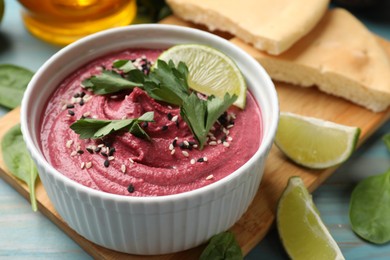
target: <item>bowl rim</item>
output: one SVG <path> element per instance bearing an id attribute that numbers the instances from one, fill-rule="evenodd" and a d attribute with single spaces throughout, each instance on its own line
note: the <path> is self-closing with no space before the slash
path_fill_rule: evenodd
<path id="1" fill-rule="evenodd" d="M 142 203 L 146 204 L 151 203 L 182 200 L 202 194 L 214 190 L 216 186 L 222 186 L 226 185 L 249 168 L 254 162 L 267 154 L 271 148 L 278 124 L 279 114 L 279 105 L 276 90 L 270 77 L 259 63 L 251 56 L 243 50 L 229 41 L 211 33 L 197 29 L 175 25 L 157 24 L 139 24 L 105 30 L 89 35 L 66 46 L 52 56 L 40 67 L 31 80 L 25 92 L 21 105 L 21 127 L 24 139 L 30 153 L 34 159 L 34 157 L 40 162 L 49 174 L 77 190 L 102 199 L 126 202 Z M 85 186 L 67 177 L 52 166 L 43 155 L 40 148 L 36 147 L 31 134 L 27 125 L 28 104 L 33 101 L 29 98 L 34 90 L 36 83 L 48 67 L 60 57 L 67 54 L 71 50 L 92 42 L 101 37 L 107 37 L 112 34 L 127 32 L 135 30 L 156 30 L 173 30 L 178 33 L 190 33 L 200 37 L 204 37 L 208 38 L 213 42 L 225 45 L 240 55 L 245 62 L 259 71 L 259 77 L 262 77 L 271 98 L 270 103 L 273 107 L 269 108 L 276 114 L 271 122 L 267 122 L 269 131 L 267 135 L 263 134 L 260 146 L 252 157 L 236 170 L 218 181 L 196 189 L 180 193 L 160 196 L 144 196 L 140 197 L 119 195 L 98 190 Z M 265 121 L 262 117 L 263 126 Z M 242 72 L 244 77 L 246 73 Z"/>

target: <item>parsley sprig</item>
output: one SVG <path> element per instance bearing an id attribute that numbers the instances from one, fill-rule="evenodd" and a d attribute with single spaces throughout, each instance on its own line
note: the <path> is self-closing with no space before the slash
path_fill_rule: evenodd
<path id="1" fill-rule="evenodd" d="M 190 90 L 188 83 L 188 68 L 185 63 L 181 62 L 176 66 L 171 59 L 168 63 L 162 60 L 157 60 L 157 65 L 147 76 L 135 67 L 131 61 L 127 60 L 118 60 L 113 63 L 113 67 L 117 70 L 103 70 L 102 74 L 93 76 L 83 81 L 83 86 L 98 95 L 102 95 L 114 93 L 124 90 L 139 87 L 145 90 L 151 98 L 174 105 L 180 106 L 180 114 L 189 126 L 201 149 L 203 148 L 210 130 L 213 125 L 217 120 L 236 100 L 238 96 L 226 93 L 223 99 L 213 96 L 209 96 L 206 100 L 199 98 L 197 94 Z M 126 127 L 131 127 L 124 122 L 116 122 L 103 125 L 102 120 L 83 119 L 80 125 L 71 129 L 77 128 L 81 138 L 92 138 L 85 136 L 101 137 L 112 132 L 119 126 L 126 125 Z M 97 129 L 104 129 L 100 131 L 94 131 Z M 143 130 L 139 126 L 138 130 Z M 112 131 L 106 131 L 110 128 Z"/>
<path id="2" fill-rule="evenodd" d="M 89 139 L 87 138 L 95 139 L 100 138 L 115 132 L 120 131 L 127 131 L 140 138 L 145 138 L 150 140 L 150 137 L 148 135 L 139 125 L 140 122 L 153 122 L 154 112 L 146 112 L 141 116 L 137 118 L 130 119 L 114 120 L 102 120 L 87 118 L 82 119 L 78 120 L 69 127 L 80 135 L 80 139 Z"/>

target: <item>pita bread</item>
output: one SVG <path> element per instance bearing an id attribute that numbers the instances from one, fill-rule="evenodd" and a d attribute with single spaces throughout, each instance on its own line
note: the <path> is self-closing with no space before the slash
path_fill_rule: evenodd
<path id="1" fill-rule="evenodd" d="M 212 31 L 217 30 L 226 31 L 238 37 L 244 41 L 250 43 L 258 49 L 274 55 L 278 55 L 290 47 L 313 28 L 321 18 L 325 12 L 330 0 L 245 0 L 241 1 L 231 0 L 166 0 L 173 11 L 175 15 L 185 20 L 205 25 Z"/>
<path id="2" fill-rule="evenodd" d="M 287 51 L 279 56 L 272 56 L 253 48 L 236 38 L 231 41 L 244 49 L 260 62 L 273 79 L 306 87 L 315 85 L 321 90 L 327 93 L 342 97 L 376 112 L 385 110 L 390 104 L 390 59 L 384 48 L 380 45 L 377 38 L 358 20 L 346 10 L 339 8 L 327 11 L 324 17 L 314 29 Z"/>

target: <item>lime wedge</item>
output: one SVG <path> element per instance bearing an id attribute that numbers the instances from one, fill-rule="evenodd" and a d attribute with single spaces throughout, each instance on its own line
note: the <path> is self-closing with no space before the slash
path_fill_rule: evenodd
<path id="1" fill-rule="evenodd" d="M 351 127 L 311 117 L 307 117 L 291 113 L 281 112 L 277 133 L 275 139 L 275 143 L 285 155 L 298 164 L 307 167 L 317 169 L 321 169 L 333 166 L 342 163 L 351 155 L 355 148 L 360 133 L 360 129 L 356 127 Z"/>
<path id="2" fill-rule="evenodd" d="M 223 98 L 226 92 L 232 95 L 236 94 L 238 98 L 234 104 L 236 106 L 243 109 L 245 107 L 246 99 L 246 91 L 247 89 L 245 81 L 241 72 L 233 60 L 223 53 L 218 50 L 205 45 L 193 44 L 184 44 L 180 45 L 176 45 L 165 51 L 158 58 L 165 61 L 173 60 L 176 65 L 181 61 L 185 63 L 189 70 L 188 83 L 190 88 L 206 95 L 214 95 L 218 97 Z"/>
<path id="3" fill-rule="evenodd" d="M 312 200 L 311 196 L 305 187 L 301 177 L 290 177 L 288 184 L 279 201 L 277 209 L 277 228 L 284 247 L 291 259 L 314 259 L 319 260 L 340 259 L 344 258 L 337 244 L 334 240 L 319 216 L 318 210 Z"/>

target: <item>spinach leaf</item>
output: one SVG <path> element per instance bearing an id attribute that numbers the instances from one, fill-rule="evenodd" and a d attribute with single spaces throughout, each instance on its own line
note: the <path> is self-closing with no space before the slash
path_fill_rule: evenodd
<path id="1" fill-rule="evenodd" d="M 243 259 L 242 251 L 240 247 L 235 239 L 234 234 L 228 231 L 227 232 L 223 232 L 212 237 L 207 247 L 205 248 L 200 257 L 200 260 L 206 260 L 210 259 L 219 260 L 239 260 Z"/>
<path id="2" fill-rule="evenodd" d="M 388 133 L 384 135 L 382 139 L 384 142 L 389 152 L 390 152 L 390 133 Z"/>
<path id="3" fill-rule="evenodd" d="M 30 199 L 33 211 L 37 211 L 37 206 L 35 190 L 35 184 L 38 176 L 38 172 L 35 165 L 30 156 L 28 152 L 22 136 L 22 133 L 20 127 L 20 123 L 11 128 L 3 137 L 1 143 L 1 147 L 4 161 L 6 165 L 12 174 L 19 179 L 23 181 L 28 185 L 30 193 Z"/>
<path id="4" fill-rule="evenodd" d="M 359 236 L 371 242 L 378 244 L 382 244 L 390 241 L 390 168 L 387 172 L 380 175 L 372 176 L 365 179 L 358 184 L 353 191 L 351 196 L 349 216 L 352 228 Z"/>
<path id="5" fill-rule="evenodd" d="M 0 105 L 4 106 L 8 108 L 14 108 L 20 105 L 24 92 L 34 73 L 24 68 L 13 65 L 3 64 L 5 65 L 0 65 Z"/>

